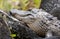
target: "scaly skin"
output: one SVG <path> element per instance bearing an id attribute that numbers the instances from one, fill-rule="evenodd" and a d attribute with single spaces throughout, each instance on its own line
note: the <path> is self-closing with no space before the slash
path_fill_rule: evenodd
<path id="1" fill-rule="evenodd" d="M 31 11 L 22 11 L 22 10 L 20 11 L 20 10 L 16 10 L 16 9 L 11 10 L 12 15 L 16 18 L 19 19 L 20 21 L 25 22 L 28 25 L 28 27 L 30 27 L 32 30 L 35 31 L 36 33 L 39 34 L 40 36 L 44 36 L 47 33 L 47 31 L 49 31 L 50 30 L 54 32 L 54 35 L 60 35 L 60 21 L 56 17 L 54 17 L 48 13 L 41 9 L 36 9 L 34 8 L 34 9 L 32 9 Z M 14 12 L 13 12 L 14 11 Z M 22 12 L 21 11 L 22 11 Z M 27 14 L 26 14 L 27 13 Z M 24 15 L 23 15 L 24 14 Z"/>

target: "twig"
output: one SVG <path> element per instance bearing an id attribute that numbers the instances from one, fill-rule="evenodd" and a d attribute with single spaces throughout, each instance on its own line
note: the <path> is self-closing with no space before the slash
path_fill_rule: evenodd
<path id="1" fill-rule="evenodd" d="M 19 22 L 19 20 L 13 17 L 8 15 L 7 13 L 2 10 L 0 10 L 0 12 L 8 17 L 13 20 Z"/>

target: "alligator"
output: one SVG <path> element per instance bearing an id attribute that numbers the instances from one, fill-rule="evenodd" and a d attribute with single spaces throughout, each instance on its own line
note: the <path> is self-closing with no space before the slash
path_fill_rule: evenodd
<path id="1" fill-rule="evenodd" d="M 34 8 L 29 11 L 25 11 L 21 10 L 13 9 L 10 11 L 12 16 L 23 22 L 27 24 L 29 28 L 36 32 L 38 34 L 42 36 L 44 36 L 46 33 L 47 32 L 50 30 L 53 32 L 53 36 L 54 35 L 58 36 L 56 35 L 60 36 L 60 20 L 57 19 L 57 17 L 55 17 L 41 9 L 38 9 Z"/>

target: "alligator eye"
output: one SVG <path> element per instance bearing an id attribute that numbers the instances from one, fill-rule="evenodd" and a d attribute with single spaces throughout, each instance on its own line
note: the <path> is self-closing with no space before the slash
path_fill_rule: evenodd
<path id="1" fill-rule="evenodd" d="M 9 11 L 9 15 L 13 16 L 14 14 L 10 12 Z"/>

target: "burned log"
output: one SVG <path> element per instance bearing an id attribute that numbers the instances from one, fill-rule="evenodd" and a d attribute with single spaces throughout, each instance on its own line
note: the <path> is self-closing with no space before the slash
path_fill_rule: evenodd
<path id="1" fill-rule="evenodd" d="M 11 33 L 8 27 L 5 23 L 3 19 L 1 17 L 0 19 L 0 39 L 12 39 L 12 37 L 10 35 Z"/>
<path id="2" fill-rule="evenodd" d="M 48 12 L 50 12 L 54 9 L 60 7 L 60 0 L 42 0 L 41 8 Z"/>
<path id="3" fill-rule="evenodd" d="M 49 13 L 56 17 L 60 20 L 60 0 L 43 0 L 41 6 L 41 8 L 48 12 Z"/>

